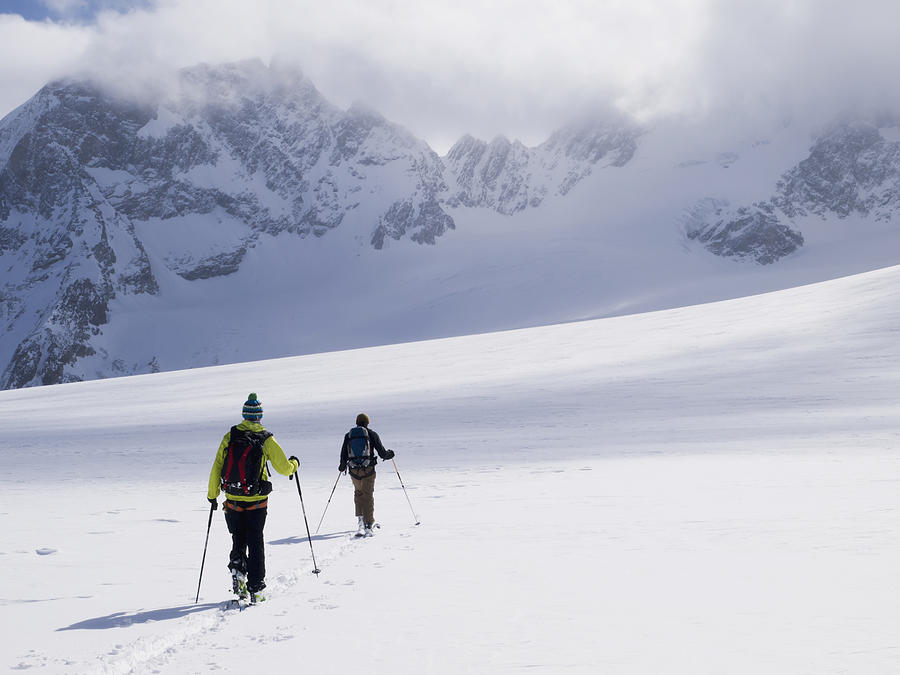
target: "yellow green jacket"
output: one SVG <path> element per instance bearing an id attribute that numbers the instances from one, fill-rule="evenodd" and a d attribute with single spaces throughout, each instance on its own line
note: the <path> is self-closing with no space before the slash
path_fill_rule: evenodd
<path id="1" fill-rule="evenodd" d="M 266 461 L 270 462 L 276 471 L 286 476 L 291 476 L 300 467 L 296 461 L 287 459 L 283 450 L 273 437 L 269 436 L 264 443 L 261 469 L 263 480 L 268 480 Z M 216 499 L 221 491 L 221 476 L 224 463 L 226 450 L 230 443 L 230 429 L 223 438 L 215 458 L 210 474 L 208 492 L 208 499 Z M 234 495 L 226 493 L 226 500 L 252 502 L 267 499 L 267 495 Z M 261 424 L 244 420 L 237 426 L 241 431 L 261 432 L 266 430 Z"/>

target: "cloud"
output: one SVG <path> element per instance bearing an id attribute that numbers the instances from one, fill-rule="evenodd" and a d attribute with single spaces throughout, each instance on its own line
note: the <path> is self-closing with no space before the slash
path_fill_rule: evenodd
<path id="1" fill-rule="evenodd" d="M 40 3 L 55 14 L 64 15 L 71 13 L 80 12 L 88 8 L 88 4 L 87 0 L 40 0 Z"/>
<path id="2" fill-rule="evenodd" d="M 29 22 L 17 15 L 0 14 L 0 62 L 3 66 L 0 70 L 0 116 L 5 114 L 28 99 L 48 80 L 65 75 L 90 45 L 93 36 L 90 30 L 75 26 L 67 26 L 46 22 Z"/>
<path id="3" fill-rule="evenodd" d="M 758 0 L 716 4 L 709 16 L 710 25 L 690 72 L 694 90 L 703 92 L 707 106 L 715 110 L 738 111 L 745 109 L 755 114 L 770 110 L 809 115 L 832 115 L 838 110 L 856 107 L 866 109 L 883 106 L 897 108 L 900 103 L 897 87 L 893 83 L 900 68 L 900 50 L 896 46 L 896 27 L 900 21 L 900 3 L 877 0 L 849 3 L 838 0 Z"/>
<path id="4" fill-rule="evenodd" d="M 142 81 L 179 66 L 256 58 L 295 61 L 327 97 L 343 108 L 355 100 L 363 101 L 443 150 L 466 131 L 485 138 L 500 133 L 535 144 L 581 110 L 613 105 L 644 120 L 673 115 L 755 119 L 831 111 L 848 104 L 896 106 L 894 81 L 900 62 L 892 31 L 900 22 L 900 5 L 892 0 L 752 0 L 464 0 L 330 0 L 326 3 L 303 0 L 161 0 L 130 11 L 101 11 L 90 25 L 35 23 L 0 14 L 0 114 L 22 102 L 49 79 L 69 71 L 85 70 L 138 90 Z"/>

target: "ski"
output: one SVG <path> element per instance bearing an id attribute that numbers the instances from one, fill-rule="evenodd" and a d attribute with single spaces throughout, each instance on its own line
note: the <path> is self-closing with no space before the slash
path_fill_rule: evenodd
<path id="1" fill-rule="evenodd" d="M 257 598 L 255 593 L 251 593 L 247 587 L 247 578 L 245 573 L 238 571 L 232 571 L 232 590 L 236 597 L 226 603 L 225 609 L 232 609 L 237 608 L 240 612 L 247 607 L 265 601 L 265 595 L 261 592 L 257 593 L 261 596 Z"/>
<path id="2" fill-rule="evenodd" d="M 363 528 L 359 530 L 351 535 L 351 539 L 359 539 L 368 538 L 374 536 L 374 530 L 381 528 L 380 524 L 374 523 L 371 528 Z"/>
<path id="3" fill-rule="evenodd" d="M 266 598 L 255 600 L 251 597 L 245 598 L 233 598 L 225 602 L 223 606 L 223 610 L 229 610 L 238 609 L 238 611 L 242 611 L 248 607 L 254 606 L 266 602 L 268 598 Z"/>

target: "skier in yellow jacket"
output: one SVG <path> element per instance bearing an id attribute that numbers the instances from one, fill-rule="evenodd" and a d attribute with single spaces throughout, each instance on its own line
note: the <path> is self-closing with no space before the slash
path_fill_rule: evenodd
<path id="1" fill-rule="evenodd" d="M 223 507 L 226 523 L 232 536 L 232 547 L 228 566 L 232 573 L 233 589 L 239 598 L 256 602 L 264 600 L 265 576 L 265 559 L 263 531 L 266 519 L 268 494 L 273 490 L 265 464 L 269 461 L 276 471 L 286 476 L 292 476 L 299 467 L 299 460 L 294 456 L 287 458 L 283 450 L 270 433 L 261 424 L 263 409 L 256 393 L 250 393 L 242 409 L 243 422 L 231 428 L 222 439 L 210 473 L 208 492 L 208 501 L 217 509 L 220 490 L 226 492 Z"/>

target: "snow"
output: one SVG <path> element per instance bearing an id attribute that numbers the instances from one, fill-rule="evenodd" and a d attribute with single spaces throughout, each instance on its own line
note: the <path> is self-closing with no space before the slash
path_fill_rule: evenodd
<path id="1" fill-rule="evenodd" d="M 1 457 L 7 484 L 0 497 L 0 556 L 8 580 L 0 605 L 4 631 L 1 667 L 47 673 L 204 673 L 216 670 L 337 672 L 363 665 L 371 673 L 538 672 L 795 673 L 894 672 L 900 667 L 897 484 L 900 479 L 900 406 L 897 402 L 900 266 L 828 282 L 712 304 L 602 320 L 0 393 L 0 423 L 6 431 Z M 353 541 L 352 488 L 343 477 L 313 544 L 321 574 L 315 578 L 295 484 L 276 476 L 266 529 L 269 602 L 240 613 L 220 609 L 230 592 L 226 564 L 229 540 L 220 511 L 213 518 L 199 602 L 194 603 L 208 514 L 204 488 L 215 449 L 249 391 L 258 391 L 266 412 L 264 422 L 287 451 L 300 457 L 305 508 L 314 530 L 334 484 L 341 437 L 362 409 L 396 457 L 419 527 L 390 462 L 379 465 L 375 514 L 383 526 L 372 540 Z"/>
<path id="2" fill-rule="evenodd" d="M 197 264 L 205 257 L 231 252 L 239 248 L 247 234 L 245 225 L 226 212 L 220 206 L 205 214 L 193 214 L 163 219 L 157 218 L 134 222 L 135 229 L 150 254 L 167 261 L 174 267 L 184 266 L 190 269 L 192 264 Z"/>
<path id="3" fill-rule="evenodd" d="M 140 138 L 164 138 L 172 128 L 184 123 L 183 119 L 178 113 L 161 105 L 157 110 L 157 115 L 140 129 L 138 130 L 137 135 Z"/>
<path id="4" fill-rule="evenodd" d="M 174 171 L 173 178 L 187 182 L 199 188 L 218 189 L 227 194 L 242 194 L 251 193 L 258 199 L 261 206 L 269 210 L 273 216 L 288 216 L 291 212 L 290 201 L 273 191 L 267 184 L 265 175 L 260 171 L 248 175 L 239 161 L 229 154 L 226 148 L 219 146 L 216 164 L 195 165 L 185 172 Z"/>
<path id="5" fill-rule="evenodd" d="M 883 127 L 879 128 L 880 135 L 888 142 L 900 142 L 900 126 L 892 125 L 894 126 Z"/>
<path id="6" fill-rule="evenodd" d="M 111 169 L 104 167 L 86 167 L 85 171 L 94 178 L 98 185 L 105 188 L 111 188 L 123 186 L 131 182 L 133 177 L 128 171 Z"/>

